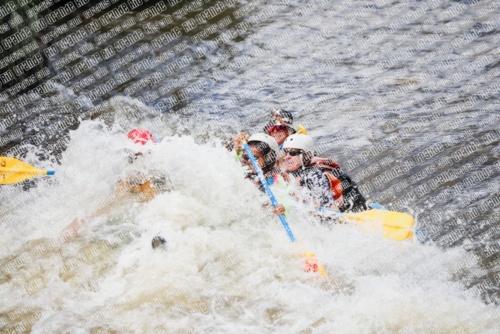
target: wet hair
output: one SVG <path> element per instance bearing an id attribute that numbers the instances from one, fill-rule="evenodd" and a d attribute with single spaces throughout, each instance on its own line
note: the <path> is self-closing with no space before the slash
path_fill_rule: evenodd
<path id="1" fill-rule="evenodd" d="M 264 142 L 258 141 L 251 141 L 247 144 L 252 147 L 256 149 L 260 153 L 261 153 L 264 159 L 264 166 L 262 166 L 262 170 L 264 174 L 268 173 L 274 166 L 276 162 L 277 158 L 277 157 L 276 153 L 272 150 L 270 146 Z"/>
<path id="2" fill-rule="evenodd" d="M 264 155 L 268 154 L 271 150 L 270 146 L 266 143 L 261 141 L 249 141 L 248 144 L 253 147 L 257 149 L 262 155 Z"/>

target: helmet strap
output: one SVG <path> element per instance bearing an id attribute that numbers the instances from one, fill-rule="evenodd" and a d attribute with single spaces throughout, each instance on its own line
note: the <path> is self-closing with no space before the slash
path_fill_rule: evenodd
<path id="1" fill-rule="evenodd" d="M 303 154 L 300 154 L 300 157 L 299 155 L 302 167 L 302 170 L 306 169 L 305 168 L 303 160 Z"/>

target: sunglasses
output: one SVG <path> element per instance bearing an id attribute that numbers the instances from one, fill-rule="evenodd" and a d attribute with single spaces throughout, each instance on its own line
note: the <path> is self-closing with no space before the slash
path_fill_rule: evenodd
<path id="1" fill-rule="evenodd" d="M 297 156 L 301 154 L 303 154 L 303 150 L 284 150 L 284 153 L 287 155 L 293 156 Z"/>
<path id="2" fill-rule="evenodd" d="M 286 128 L 286 126 L 282 125 L 276 125 L 274 126 L 269 126 L 268 129 L 269 132 L 280 131 L 285 130 Z"/>

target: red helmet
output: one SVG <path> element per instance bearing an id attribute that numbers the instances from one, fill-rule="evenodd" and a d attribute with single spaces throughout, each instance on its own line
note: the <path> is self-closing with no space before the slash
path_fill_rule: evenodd
<path id="1" fill-rule="evenodd" d="M 144 145 L 149 141 L 153 142 L 154 144 L 156 141 L 154 135 L 150 132 L 146 130 L 138 129 L 132 129 L 128 134 L 128 138 L 134 141 L 134 143 Z"/>

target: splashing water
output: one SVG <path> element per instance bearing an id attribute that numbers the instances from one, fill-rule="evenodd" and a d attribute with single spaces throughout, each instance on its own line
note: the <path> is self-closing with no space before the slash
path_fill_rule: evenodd
<path id="1" fill-rule="evenodd" d="M 321 226 L 299 209 L 289 222 L 303 247 L 315 252 L 329 272 L 329 280 L 325 281 L 303 271 L 304 266 L 269 207 L 262 207 L 268 200 L 251 183 L 243 179 L 243 171 L 220 145 L 214 142 L 198 144 L 189 136 L 164 137 L 158 144 L 145 145 L 143 156 L 130 165 L 127 150 L 138 150 L 126 137 L 126 131 L 118 126 L 110 129 L 100 122 L 88 121 L 71 133 L 71 139 L 58 170 L 58 179 L 41 179 L 37 187 L 8 198 L 5 204 L 15 208 L 12 214 L 4 216 L 7 221 L 22 212 L 20 220 L 2 228 L 2 235 L 13 236 L 1 242 L 3 322 L 16 322 L 19 329 L 25 326 L 35 332 L 92 331 L 197 333 L 204 332 L 350 332 L 427 332 L 454 331 L 494 333 L 498 330 L 499 308 L 485 305 L 472 290 L 466 291 L 455 280 L 478 259 L 460 249 L 443 250 L 409 241 L 398 243 L 350 225 Z M 163 191 L 147 202 L 136 194 L 114 194 L 118 179 L 139 172 L 163 176 Z M 61 237 L 61 232 L 76 216 L 86 222 L 76 236 Z M 167 249 L 154 252 L 151 241 L 158 234 L 167 240 Z"/>

